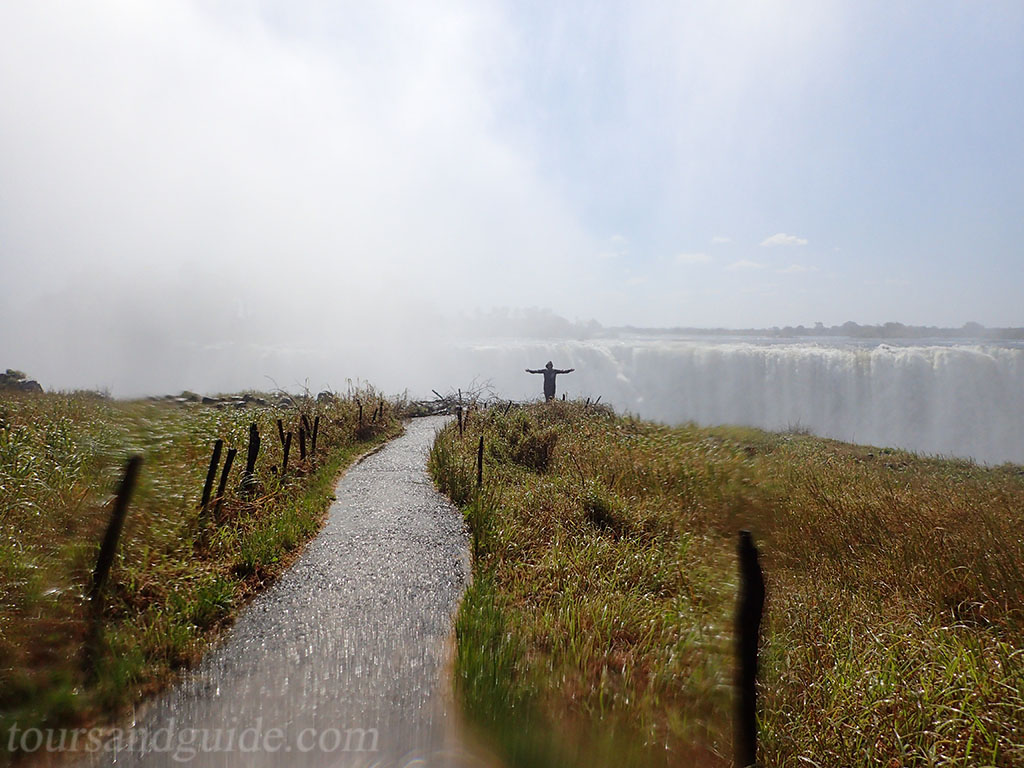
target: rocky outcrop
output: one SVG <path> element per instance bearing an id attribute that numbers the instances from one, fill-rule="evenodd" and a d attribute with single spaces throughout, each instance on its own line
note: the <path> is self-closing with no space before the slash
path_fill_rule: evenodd
<path id="1" fill-rule="evenodd" d="M 5 373 L 0 374 L 0 391 L 17 391 L 33 393 L 42 393 L 43 389 L 37 381 L 28 379 L 23 372 L 12 369 L 7 369 Z"/>
<path id="2" fill-rule="evenodd" d="M 294 407 L 294 402 L 290 397 L 282 396 L 273 402 L 252 392 L 238 394 L 210 396 L 198 394 L 187 390 L 178 395 L 166 395 L 162 397 L 148 398 L 154 401 L 162 401 L 185 406 L 199 404 L 220 409 L 232 408 L 239 409 L 244 409 L 251 406 L 260 407 L 276 406 L 281 408 Z"/>

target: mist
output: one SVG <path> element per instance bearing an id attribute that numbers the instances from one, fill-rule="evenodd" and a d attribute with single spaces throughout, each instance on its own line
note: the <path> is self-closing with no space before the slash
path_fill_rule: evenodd
<path id="1" fill-rule="evenodd" d="M 1012 2 L 965 10 L 954 4 L 910 4 L 900 11 L 854 3 L 634 5 L 614 3 L 584 9 L 451 0 L 424 7 L 403 3 L 107 2 L 84 5 L 41 2 L 0 6 L 0 365 L 24 370 L 50 389 L 100 388 L 119 396 L 248 389 L 342 389 L 357 380 L 414 396 L 489 379 L 508 397 L 525 397 L 535 382 L 509 378 L 594 321 L 609 325 L 749 328 L 820 322 L 1023 325 L 1017 288 L 1023 281 L 1021 102 L 1005 96 L 1024 87 L 1024 11 Z M 624 375 L 618 405 L 668 420 L 733 418 L 732 411 L 678 411 L 653 401 L 621 370 L 576 391 L 611 393 Z M 1017 456 L 1015 445 L 992 450 L 964 443 L 966 452 Z M 666 363 L 659 386 L 687 386 Z M 503 312 L 519 319 L 509 327 L 486 323 Z M 782 411 L 747 419 L 779 426 Z M 948 441 L 918 443 L 947 451 Z"/>
<path id="2" fill-rule="evenodd" d="M 426 14 L 399 4 L 352 10 L 358 31 L 327 41 L 309 33 L 327 8 L 310 7 L 299 31 L 253 9 L 182 3 L 77 7 L 43 3 L 0 10 L 0 143 L 3 359 L 57 387 L 105 386 L 122 395 L 194 387 L 261 386 L 270 376 L 288 386 L 313 375 L 322 381 L 381 375 L 360 350 L 409 360 L 441 314 L 465 305 L 563 303 L 561 287 L 596 245 L 537 176 L 529 160 L 492 135 L 492 102 L 480 73 L 480 36 L 494 36 L 492 15 L 465 7 Z M 289 367 L 290 350 L 352 361 L 302 372 Z"/>

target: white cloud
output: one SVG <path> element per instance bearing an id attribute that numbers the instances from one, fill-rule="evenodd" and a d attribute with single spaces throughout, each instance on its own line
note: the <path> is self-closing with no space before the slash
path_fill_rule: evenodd
<path id="1" fill-rule="evenodd" d="M 911 285 L 910 281 L 904 279 L 890 278 L 883 279 L 873 279 L 865 280 L 863 284 L 866 286 L 874 288 L 885 287 L 894 287 L 899 288 L 908 287 Z"/>
<path id="2" fill-rule="evenodd" d="M 691 252 L 689 253 L 682 253 L 676 254 L 675 259 L 676 262 L 682 264 L 692 264 L 709 262 L 711 258 L 707 253 L 701 252 Z"/>
<path id="3" fill-rule="evenodd" d="M 623 255 L 628 254 L 628 248 L 629 242 L 627 238 L 621 235 L 617 234 L 611 237 L 609 242 L 615 251 Z"/>
<path id="4" fill-rule="evenodd" d="M 739 289 L 739 294 L 770 296 L 775 295 L 779 287 L 777 283 L 757 283 L 759 284 L 744 286 Z"/>
<path id="5" fill-rule="evenodd" d="M 731 271 L 757 269 L 761 269 L 765 267 L 764 264 L 744 259 L 733 263 L 726 268 Z"/>
<path id="6" fill-rule="evenodd" d="M 629 256 L 629 241 L 623 236 L 617 234 L 609 238 L 606 248 L 597 254 L 599 258 L 605 260 L 609 260 L 621 258 L 625 258 Z"/>
<path id="7" fill-rule="evenodd" d="M 784 269 L 776 270 L 780 274 L 793 274 L 810 272 L 814 272 L 818 271 L 818 267 L 814 266 L 808 266 L 794 263 Z"/>
<path id="8" fill-rule="evenodd" d="M 808 239 L 784 233 L 778 233 L 764 239 L 759 245 L 767 247 L 780 246 L 804 246 L 808 244 Z"/>
<path id="9" fill-rule="evenodd" d="M 724 244 L 728 244 L 732 242 L 731 238 L 727 236 L 716 235 L 711 238 L 711 244 L 716 245 Z"/>

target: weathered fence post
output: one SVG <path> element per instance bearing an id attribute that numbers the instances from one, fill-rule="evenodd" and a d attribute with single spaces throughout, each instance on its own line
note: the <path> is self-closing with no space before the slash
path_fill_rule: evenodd
<path id="1" fill-rule="evenodd" d="M 143 457 L 137 455 L 129 458 L 123 478 L 118 488 L 113 509 L 98 555 L 89 592 L 89 599 L 92 616 L 92 623 L 86 644 L 84 661 L 87 671 L 92 672 L 97 658 L 102 632 L 103 590 L 115 555 L 118 542 L 123 527 L 128 505 L 135 486 Z"/>
<path id="2" fill-rule="evenodd" d="M 456 407 L 456 412 L 460 437 L 462 437 L 464 428 L 463 421 L 463 413 L 461 405 Z"/>
<path id="3" fill-rule="evenodd" d="M 277 424 L 279 435 L 280 442 L 283 447 L 285 440 L 285 434 L 282 419 L 277 419 Z"/>
<path id="4" fill-rule="evenodd" d="M 205 481 L 200 508 L 205 513 L 210 500 L 214 481 L 216 476 L 216 471 L 219 465 L 223 444 L 223 439 L 217 439 L 215 443 L 209 466 L 208 473 Z"/>
<path id="5" fill-rule="evenodd" d="M 356 398 L 356 403 L 358 407 L 358 422 L 359 426 L 363 426 L 363 409 L 361 401 L 359 398 Z"/>
<path id="6" fill-rule="evenodd" d="M 241 487 L 247 496 L 255 492 L 258 486 L 255 476 L 255 467 L 261 443 L 261 439 L 258 431 L 258 427 L 256 423 L 252 423 L 250 427 L 245 471 L 242 478 Z"/>
<path id="7" fill-rule="evenodd" d="M 314 418 L 311 440 L 310 452 L 312 456 L 316 454 L 316 449 L 320 418 L 319 414 Z"/>
<path id="8" fill-rule="evenodd" d="M 305 460 L 306 456 L 306 434 L 304 426 L 300 424 L 299 429 L 300 460 Z"/>
<path id="9" fill-rule="evenodd" d="M 118 489 L 110 520 L 99 552 L 89 595 L 91 603 L 99 600 L 111 566 L 125 518 L 128 504 L 134 488 L 142 461 L 142 456 L 132 456 L 127 463 L 122 481 Z"/>
<path id="10" fill-rule="evenodd" d="M 737 695 L 735 718 L 734 751 L 736 768 L 746 768 L 756 765 L 757 753 L 757 701 L 756 690 L 758 642 L 765 596 L 765 587 L 757 549 L 749 530 L 741 530 L 739 536 L 738 550 L 740 575 L 740 585 L 735 623 L 737 663 L 736 676 Z"/>
<path id="11" fill-rule="evenodd" d="M 282 476 L 286 473 L 292 436 L 292 432 L 290 430 L 286 435 L 284 442 L 282 468 L 281 472 Z"/>
<path id="12" fill-rule="evenodd" d="M 215 515 L 219 515 L 222 505 L 230 470 L 238 449 L 232 448 L 227 452 L 218 487 L 216 503 L 214 511 Z"/>
<path id="13" fill-rule="evenodd" d="M 482 487 L 483 477 L 483 463 L 484 441 L 484 437 L 481 433 L 478 446 L 477 459 L 477 486 L 478 488 Z"/>
<path id="14" fill-rule="evenodd" d="M 257 424 L 253 422 L 250 427 L 248 448 L 247 452 L 246 475 L 250 475 L 254 473 L 261 442 Z"/>

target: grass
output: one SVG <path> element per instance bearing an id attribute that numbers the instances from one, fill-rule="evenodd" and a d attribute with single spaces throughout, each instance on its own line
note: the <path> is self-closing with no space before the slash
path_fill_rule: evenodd
<path id="1" fill-rule="evenodd" d="M 401 432 L 394 404 L 385 403 L 383 419 L 359 423 L 354 396 L 375 405 L 381 400 L 372 389 L 318 403 L 310 398 L 294 398 L 294 405 L 217 408 L 196 403 L 128 402 L 81 394 L 3 395 L 0 399 L 0 657 L 0 733 L 16 723 L 19 728 L 80 726 L 117 718 L 132 703 L 166 685 L 181 669 L 190 666 L 250 597 L 273 581 L 322 524 L 338 473 L 363 451 Z M 86 595 L 99 544 L 109 517 L 109 502 L 129 454 L 145 457 L 106 590 L 103 639 L 94 677 L 82 668 L 82 649 L 90 626 Z M 220 514 L 201 514 L 198 508 L 214 439 L 239 449 Z M 300 412 L 320 419 L 316 456 L 301 462 L 297 434 L 293 437 L 286 476 L 280 474 L 282 452 L 276 421 L 282 418 L 286 430 L 297 432 Z M 249 427 L 257 422 L 262 439 L 253 494 L 239 494 Z M 12 759 L 5 746 L 1 762 Z"/>
<path id="2" fill-rule="evenodd" d="M 736 533 L 749 527 L 761 549 L 767 587 L 760 684 L 761 762 L 767 766 L 1024 766 L 1024 469 L 1009 465 L 996 468 L 832 441 L 798 433 L 771 433 L 745 428 L 670 428 L 616 415 L 606 408 L 558 401 L 509 410 L 498 408 L 472 418 L 463 438 L 451 425 L 440 434 L 429 460 L 437 485 L 465 509 L 474 538 L 474 579 L 457 619 L 456 682 L 466 712 L 512 766 L 731 764 L 732 624 L 737 582 Z M 484 489 L 475 492 L 476 447 L 481 433 L 485 438 Z"/>

